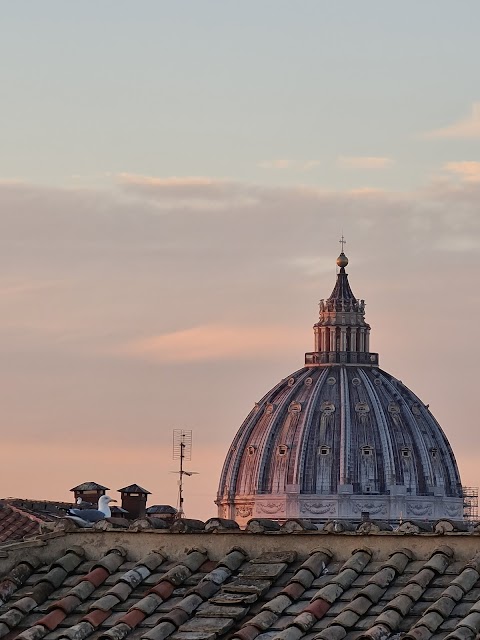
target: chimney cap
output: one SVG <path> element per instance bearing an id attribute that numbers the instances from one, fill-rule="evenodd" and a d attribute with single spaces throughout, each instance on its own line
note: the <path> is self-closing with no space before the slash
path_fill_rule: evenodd
<path id="1" fill-rule="evenodd" d="M 147 508 L 146 511 L 147 514 L 169 514 L 174 515 L 177 513 L 177 509 L 169 505 L 151 505 L 153 506 Z"/>
<path id="2" fill-rule="evenodd" d="M 95 482 L 85 482 L 73 488 L 69 491 L 89 491 L 106 490 L 111 489 L 107 487 L 102 485 Z"/>
<path id="3" fill-rule="evenodd" d="M 128 486 L 117 490 L 119 492 L 124 494 L 139 493 L 147 495 L 151 494 L 152 493 L 136 484 L 132 484 Z"/>

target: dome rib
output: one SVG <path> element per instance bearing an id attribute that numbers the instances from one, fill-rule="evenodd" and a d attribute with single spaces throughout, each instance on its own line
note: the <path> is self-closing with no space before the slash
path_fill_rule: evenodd
<path id="1" fill-rule="evenodd" d="M 367 393 L 374 409 L 378 430 L 378 434 L 382 447 L 382 453 L 385 482 L 385 486 L 394 485 L 396 480 L 394 470 L 395 466 L 394 459 L 394 451 L 386 417 L 379 399 L 371 382 L 365 372 L 359 369 L 360 379 L 364 382 Z"/>
<path id="2" fill-rule="evenodd" d="M 314 385 L 311 397 L 306 408 L 304 421 L 302 425 L 302 429 L 299 454 L 295 463 L 295 484 L 299 486 L 301 492 L 308 492 L 303 482 L 303 478 L 311 478 L 312 474 L 316 472 L 316 464 L 314 464 L 318 448 L 322 443 L 318 441 L 318 438 L 314 438 L 314 444 L 309 456 L 309 448 L 304 446 L 304 442 L 309 441 L 312 436 L 311 432 L 314 427 L 314 414 L 318 407 L 318 397 L 321 392 L 329 370 L 325 369 L 319 372 L 318 378 Z"/>
<path id="3" fill-rule="evenodd" d="M 415 446 L 419 454 L 413 457 L 416 461 L 420 456 L 422 475 L 418 469 L 417 472 L 417 479 L 420 487 L 423 481 L 422 479 L 426 475 L 432 482 L 433 477 L 431 461 L 428 457 L 426 444 L 424 438 L 422 437 L 421 430 L 415 420 L 407 420 L 409 429 L 408 430 L 412 437 L 412 446 Z M 401 393 L 398 393 L 398 389 L 394 386 L 388 378 L 384 377 L 386 383 L 403 408 L 403 417 L 408 418 L 410 414 L 410 408 Z"/>

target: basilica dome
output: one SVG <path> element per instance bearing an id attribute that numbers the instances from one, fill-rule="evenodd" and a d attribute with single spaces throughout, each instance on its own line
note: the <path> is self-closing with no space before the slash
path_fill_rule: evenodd
<path id="1" fill-rule="evenodd" d="M 335 286 L 329 298 L 320 302 L 319 320 L 314 326 L 314 351 L 305 355 L 305 366 L 281 380 L 254 406 L 236 435 L 225 460 L 216 501 L 220 516 L 234 519 L 244 525 L 251 517 L 268 517 L 276 519 L 305 518 L 321 521 L 333 518 L 355 520 L 367 517 L 393 521 L 403 519 L 435 520 L 441 518 L 461 519 L 463 514 L 462 486 L 454 454 L 444 433 L 427 406 L 402 382 L 380 368 L 378 354 L 369 351 L 370 327 L 365 320 L 365 302 L 354 297 L 345 268 L 349 261 L 342 251 L 337 261 L 339 269 Z"/>

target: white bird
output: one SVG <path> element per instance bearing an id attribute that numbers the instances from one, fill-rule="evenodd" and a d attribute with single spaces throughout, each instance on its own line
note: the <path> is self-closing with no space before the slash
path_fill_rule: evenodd
<path id="1" fill-rule="evenodd" d="M 105 518 L 111 517 L 111 511 L 109 505 L 110 502 L 117 502 L 116 500 L 107 495 L 102 495 L 98 501 L 98 509 L 78 509 L 72 508 L 67 511 L 67 518 L 74 520 L 78 524 L 83 527 L 91 527 L 96 522 Z"/>
<path id="2" fill-rule="evenodd" d="M 76 503 L 76 504 L 79 509 L 83 509 L 92 508 L 93 506 L 94 505 L 90 502 L 85 501 L 81 498 L 83 497 L 78 497 Z"/>

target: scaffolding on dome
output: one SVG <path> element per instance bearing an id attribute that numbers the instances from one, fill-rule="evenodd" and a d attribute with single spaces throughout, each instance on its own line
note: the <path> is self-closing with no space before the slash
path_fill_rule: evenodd
<path id="1" fill-rule="evenodd" d="M 478 521 L 478 495 L 479 491 L 478 487 L 467 487 L 462 487 L 463 495 L 464 515 L 464 519 L 470 522 L 474 522 Z"/>

